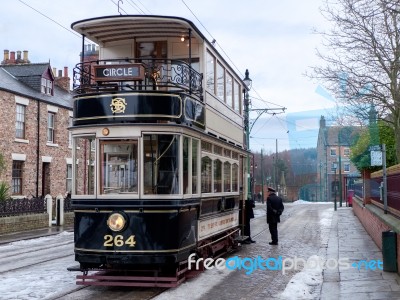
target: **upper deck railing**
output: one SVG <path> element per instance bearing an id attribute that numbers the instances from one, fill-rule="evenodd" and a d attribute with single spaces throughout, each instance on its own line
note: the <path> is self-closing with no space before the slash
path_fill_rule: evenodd
<path id="1" fill-rule="evenodd" d="M 89 61 L 77 64 L 73 71 L 73 89 L 76 94 L 80 95 L 90 93 L 110 92 L 133 91 L 142 91 L 140 92 L 152 91 L 181 92 L 190 94 L 201 100 L 203 92 L 202 83 L 203 75 L 194 70 L 189 64 L 181 60 L 155 59 L 135 59 L 127 58 L 125 59 L 113 59 Z"/>

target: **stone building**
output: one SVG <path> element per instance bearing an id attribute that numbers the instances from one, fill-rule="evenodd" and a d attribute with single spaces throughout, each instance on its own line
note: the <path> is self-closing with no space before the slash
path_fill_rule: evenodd
<path id="1" fill-rule="evenodd" d="M 354 165 L 350 160 L 351 151 L 350 147 L 353 143 L 356 136 L 360 129 L 354 126 L 327 126 L 324 116 L 321 116 L 319 130 L 317 146 L 317 172 L 318 176 L 317 180 L 324 192 L 322 197 L 324 201 L 334 201 L 335 199 L 339 202 L 345 203 L 347 195 L 347 190 L 351 188 L 352 179 L 353 180 L 360 177 L 360 174 Z"/>
<path id="2" fill-rule="evenodd" d="M 23 51 L 23 57 L 21 51 L 11 52 L 4 50 L 4 58 L 0 66 L 0 125 L 2 136 L 0 143 L 0 152 L 3 156 L 5 161 L 5 169 L 1 175 L 0 180 L 9 184 L 10 188 L 10 194 L 14 197 L 25 197 L 40 196 L 49 194 L 54 197 L 60 194 L 63 195 L 71 189 L 72 178 L 72 146 L 68 127 L 72 122 L 72 112 L 73 102 L 70 90 L 70 80 L 67 67 L 56 76 L 56 69 L 52 70 L 49 63 L 31 63 L 28 58 L 28 51 Z"/>

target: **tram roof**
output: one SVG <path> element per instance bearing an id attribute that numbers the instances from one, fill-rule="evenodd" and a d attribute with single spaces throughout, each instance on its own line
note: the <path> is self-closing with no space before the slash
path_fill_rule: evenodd
<path id="1" fill-rule="evenodd" d="M 117 15 L 115 16 L 106 16 L 81 20 L 76 22 L 72 23 L 71 28 L 97 44 L 102 45 L 112 42 L 116 42 L 128 40 L 135 38 L 163 38 L 188 36 L 188 29 L 192 30 L 191 35 L 201 40 L 206 40 L 203 35 L 191 21 L 180 17 L 149 15 Z"/>

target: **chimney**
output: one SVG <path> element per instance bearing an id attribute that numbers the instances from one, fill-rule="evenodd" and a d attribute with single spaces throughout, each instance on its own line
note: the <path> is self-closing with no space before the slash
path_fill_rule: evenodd
<path id="1" fill-rule="evenodd" d="M 15 51 L 11 51 L 10 54 L 10 64 L 15 64 Z"/>
<path id="2" fill-rule="evenodd" d="M 62 74 L 62 70 L 59 70 L 58 73 L 58 77 L 55 78 L 55 83 L 61 88 L 69 92 L 70 90 L 70 79 L 68 76 L 68 67 L 64 67 L 64 74 Z"/>
<path id="3" fill-rule="evenodd" d="M 1 64 L 5 65 L 8 64 L 9 60 L 9 50 L 4 50 L 4 58 Z"/>
<path id="4" fill-rule="evenodd" d="M 21 51 L 17 51 L 17 56 L 16 63 L 19 64 L 23 63 L 22 56 L 21 55 Z"/>
<path id="5" fill-rule="evenodd" d="M 29 59 L 28 58 L 28 52 L 29 51 L 25 50 L 23 52 L 23 59 L 24 63 L 30 63 Z"/>
<path id="6" fill-rule="evenodd" d="M 56 77 L 57 70 L 54 66 L 52 69 L 53 76 L 54 75 Z"/>

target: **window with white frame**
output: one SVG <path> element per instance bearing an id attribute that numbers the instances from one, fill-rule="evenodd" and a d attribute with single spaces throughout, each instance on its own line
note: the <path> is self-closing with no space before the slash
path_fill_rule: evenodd
<path id="1" fill-rule="evenodd" d="M 45 78 L 42 78 L 41 81 L 41 91 L 43 94 L 52 95 L 53 93 L 53 81 L 50 80 Z"/>
<path id="2" fill-rule="evenodd" d="M 72 191 L 72 164 L 67 164 L 66 181 L 66 191 L 69 193 L 73 192 Z"/>
<path id="3" fill-rule="evenodd" d="M 350 149 L 348 148 L 344 148 L 343 151 L 343 155 L 347 157 L 350 156 Z"/>
<path id="4" fill-rule="evenodd" d="M 330 156 L 336 156 L 337 155 L 337 151 L 336 153 L 337 149 L 335 148 L 330 148 Z"/>
<path id="5" fill-rule="evenodd" d="M 55 113 L 51 112 L 48 112 L 47 132 L 47 142 L 52 143 L 56 142 L 55 141 Z"/>
<path id="6" fill-rule="evenodd" d="M 68 132 L 68 146 L 71 147 L 72 147 L 72 133 L 70 129 Z M 73 118 L 71 117 L 69 117 L 68 124 L 70 128 L 72 125 Z"/>
<path id="7" fill-rule="evenodd" d="M 350 172 L 350 163 L 344 163 L 344 172 Z"/>
<path id="8" fill-rule="evenodd" d="M 15 137 L 21 139 L 25 139 L 25 123 L 26 107 L 25 105 L 17 104 L 16 105 L 16 125 L 15 123 L 16 129 L 16 133 Z"/>

